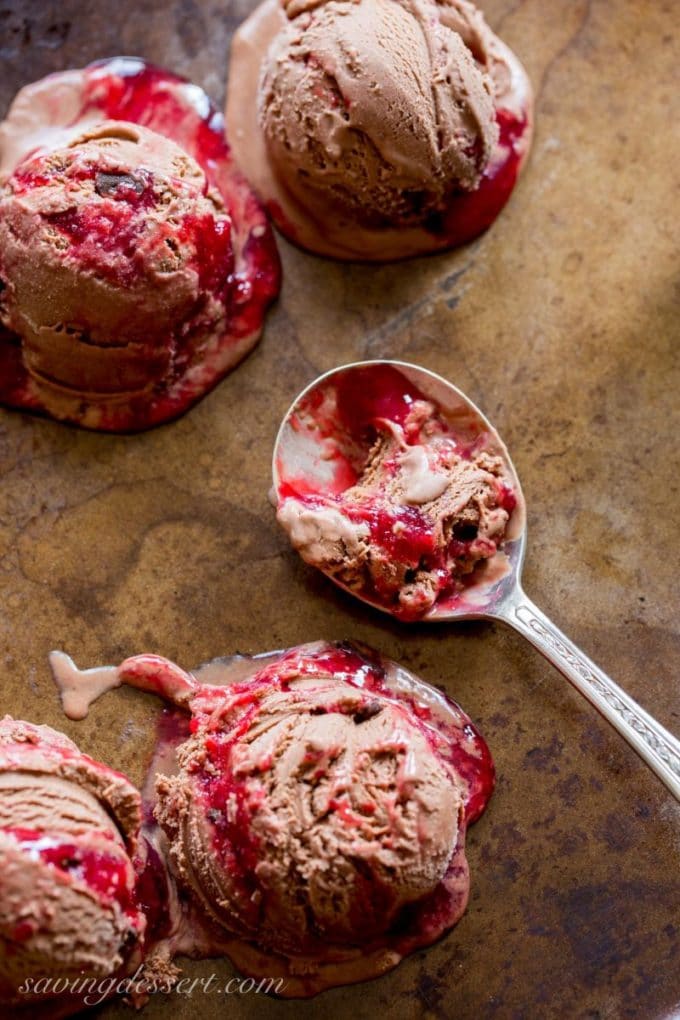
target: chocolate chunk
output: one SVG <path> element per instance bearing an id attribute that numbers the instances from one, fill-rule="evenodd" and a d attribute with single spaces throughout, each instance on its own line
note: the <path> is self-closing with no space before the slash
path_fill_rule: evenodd
<path id="1" fill-rule="evenodd" d="M 382 711 L 383 705 L 377 700 L 372 700 L 360 706 L 354 713 L 353 718 L 356 725 L 360 724 L 376 716 Z"/>
<path id="2" fill-rule="evenodd" d="M 136 194 L 141 194 L 144 189 L 143 182 L 128 174 L 117 174 L 100 172 L 96 174 L 95 185 L 95 189 L 98 194 L 103 197 L 115 196 L 115 194 L 121 187 L 134 190 Z"/>

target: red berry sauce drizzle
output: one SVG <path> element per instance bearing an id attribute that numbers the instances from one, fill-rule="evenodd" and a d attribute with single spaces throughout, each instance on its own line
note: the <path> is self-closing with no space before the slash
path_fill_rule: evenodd
<path id="1" fill-rule="evenodd" d="M 45 832 L 18 827 L 3 827 L 2 832 L 12 837 L 28 859 L 37 859 L 60 872 L 66 880 L 80 885 L 84 884 L 104 903 L 117 901 L 122 911 L 136 924 L 139 918 L 137 900 L 133 895 L 131 870 L 128 858 L 122 847 L 113 847 L 111 852 L 88 848 L 81 843 L 71 842 Z M 96 836 L 101 840 L 111 839 L 111 834 L 104 831 L 97 833 L 88 831 L 88 841 Z M 24 936 L 24 940 L 32 934 L 32 929 Z"/>
<path id="2" fill-rule="evenodd" d="M 180 912 L 173 881 L 159 847 L 159 829 L 154 817 L 155 793 L 155 777 L 158 772 L 168 769 L 168 761 L 174 759 L 174 750 L 190 736 L 190 719 L 186 712 L 174 706 L 163 708 L 156 725 L 156 747 L 148 769 L 142 793 L 142 826 L 133 863 L 136 875 L 135 897 L 137 905 L 146 918 L 145 941 L 146 951 L 172 938 L 181 925 Z"/>
<path id="3" fill-rule="evenodd" d="M 436 237 L 445 241 L 446 247 L 455 247 L 469 243 L 489 228 L 498 216 L 508 201 L 516 184 L 521 165 L 526 153 L 525 133 L 530 129 L 527 115 L 518 116 L 513 110 L 500 108 L 495 116 L 499 127 L 499 138 L 493 158 L 483 174 L 478 189 L 470 192 L 459 191 L 452 194 L 445 211 L 429 218 L 424 226 Z"/>
<path id="4" fill-rule="evenodd" d="M 379 362 L 326 377 L 303 397 L 289 423 L 294 432 L 307 433 L 322 450 L 320 457 L 332 468 L 322 476 L 289 469 L 287 456 L 280 455 L 277 461 L 278 481 L 276 487 L 279 506 L 290 497 L 313 509 L 335 505 L 352 523 L 365 523 L 369 527 L 371 543 L 410 570 L 426 569 L 437 579 L 437 600 L 453 607 L 461 591 L 477 583 L 476 571 L 453 576 L 449 562 L 453 558 L 464 561 L 472 544 L 478 541 L 476 532 L 453 537 L 444 549 L 438 541 L 433 521 L 416 505 L 387 506 L 371 499 L 343 500 L 343 493 L 357 482 L 378 433 L 396 425 L 407 447 L 422 443 L 421 424 L 406 420 L 417 401 L 432 401 L 396 367 Z M 485 447 L 486 433 L 481 422 L 470 417 L 453 428 L 437 409 L 428 421 L 428 429 L 454 444 L 457 455 L 468 460 Z M 405 621 L 420 619 L 423 613 L 399 606 L 393 587 L 379 588 L 367 577 L 363 588 L 354 593 Z M 498 481 L 497 504 L 511 514 L 516 505 L 516 495 L 507 483 Z M 488 557 L 494 556 L 498 545 L 489 541 Z"/>
<path id="5" fill-rule="evenodd" d="M 135 123 L 166 136 L 196 160 L 206 175 L 206 187 L 218 190 L 231 221 L 231 227 L 208 216 L 186 216 L 180 227 L 200 252 L 199 279 L 202 287 L 215 293 L 226 305 L 226 331 L 211 344 L 200 364 L 177 363 L 175 377 L 164 382 L 150 395 L 135 397 L 119 408 L 106 405 L 94 426 L 77 408 L 62 410 L 59 418 L 109 431 L 136 431 L 177 417 L 214 386 L 230 367 L 243 357 L 260 333 L 267 308 L 280 290 L 280 263 L 273 235 L 262 206 L 234 164 L 224 132 L 224 119 L 201 89 L 181 77 L 136 58 L 121 57 L 91 64 L 81 72 L 82 106 L 71 122 L 62 127 L 91 126 L 98 119 Z M 129 259 L 127 273 L 134 273 L 135 236 L 126 228 L 132 212 L 151 200 L 150 190 L 144 186 L 143 173 L 135 175 L 134 187 L 123 182 L 106 182 L 110 208 L 115 208 L 115 222 L 97 222 L 90 210 L 62 214 L 57 226 L 69 236 L 79 256 L 100 270 L 107 265 L 107 255 L 119 256 L 113 270 L 117 283 L 125 286 L 125 256 Z M 53 414 L 22 364 L 21 338 L 0 326 L 0 403 L 40 413 Z M 48 183 L 39 175 L 18 171 L 12 176 L 20 190 Z M 40 149 L 27 153 L 24 158 L 44 154 Z M 59 73 L 51 78 L 58 83 Z"/>

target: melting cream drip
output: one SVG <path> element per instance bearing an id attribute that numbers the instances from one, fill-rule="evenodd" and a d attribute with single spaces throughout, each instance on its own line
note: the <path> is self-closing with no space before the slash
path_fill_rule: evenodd
<path id="1" fill-rule="evenodd" d="M 63 709 L 67 717 L 74 720 L 85 719 L 92 703 L 105 693 L 121 685 L 122 681 L 118 667 L 112 666 L 96 667 L 81 671 L 66 653 L 56 650 L 49 653 L 49 661 L 55 683 L 59 691 Z"/>
<path id="2" fill-rule="evenodd" d="M 409 504 L 426 504 L 439 498 L 446 490 L 451 480 L 450 472 L 443 471 L 437 471 L 430 465 L 426 450 L 421 446 L 410 446 L 400 455 L 399 462 L 401 470 L 401 478 L 404 485 L 404 501 Z"/>

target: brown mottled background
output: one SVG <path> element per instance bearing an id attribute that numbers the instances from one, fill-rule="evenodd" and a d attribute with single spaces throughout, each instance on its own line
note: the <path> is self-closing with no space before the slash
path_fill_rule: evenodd
<path id="1" fill-rule="evenodd" d="M 145 435 L 123 438 L 90 434 L 0 409 L 0 655 L 4 673 L 0 710 L 63 728 L 87 751 L 142 779 L 159 704 L 135 691 L 116 691 L 78 725 L 62 718 L 47 667 L 47 651 L 61 646 L 82 665 L 117 661 L 133 652 L 155 650 L 190 666 L 221 653 L 262 651 L 321 637 L 354 637 L 373 644 L 454 695 L 480 723 L 495 755 L 500 781 L 489 811 L 469 834 L 473 893 L 466 917 L 448 937 L 375 983 L 328 992 L 315 1001 L 286 1003 L 249 996 L 156 997 L 143 1017 L 399 1018 L 567 1018 L 657 1020 L 680 1016 L 680 809 L 632 752 L 525 642 L 499 625 L 401 626 L 354 603 L 299 563 L 278 531 L 267 501 L 270 455 L 278 420 L 294 394 L 318 373 L 350 359 L 390 355 L 418 362 L 449 377 L 481 405 L 505 436 L 523 481 L 529 507 L 528 592 L 570 636 L 669 728 L 680 733 L 678 593 L 678 187 L 680 183 L 678 3 L 626 0 L 485 0 L 486 17 L 525 61 L 538 93 L 534 156 L 509 206 L 489 234 L 458 252 L 383 268 L 322 262 L 281 242 L 285 287 L 256 352 L 184 419 Z M 139 0 L 89 3 L 0 0 L 0 115 L 19 86 L 46 73 L 117 53 L 140 55 L 185 73 L 222 103 L 230 36 L 251 3 Z M 187 973 L 230 975 L 227 962 L 188 964 Z M 123 1005 L 109 1005 L 101 1017 L 130 1017 Z"/>

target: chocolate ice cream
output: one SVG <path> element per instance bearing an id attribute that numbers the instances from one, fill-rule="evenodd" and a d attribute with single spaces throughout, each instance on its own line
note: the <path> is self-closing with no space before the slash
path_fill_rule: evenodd
<path id="1" fill-rule="evenodd" d="M 190 735 L 176 746 L 176 770 L 157 769 L 155 814 L 164 834 L 174 876 L 207 928 L 183 942 L 202 954 L 224 952 L 245 972 L 256 977 L 282 977 L 281 995 L 306 997 L 331 986 L 371 978 L 395 966 L 404 955 L 433 942 L 458 920 L 466 907 L 470 879 L 464 851 L 466 826 L 483 812 L 493 787 L 493 766 L 484 742 L 460 708 L 411 674 L 366 648 L 319 642 L 252 660 L 216 661 L 191 675 L 157 656 L 136 656 L 119 666 L 81 672 L 64 656 L 53 652 L 52 663 L 68 714 L 82 718 L 91 700 L 122 682 L 159 694 L 191 712 Z"/>
<path id="2" fill-rule="evenodd" d="M 396 368 L 378 363 L 324 378 L 302 402 L 291 425 L 297 436 L 325 444 L 318 455 L 329 470 L 323 478 L 309 478 L 285 465 L 276 465 L 275 496 L 278 520 L 302 558 L 357 595 L 408 621 L 425 616 L 439 600 L 456 598 L 477 575 L 478 566 L 495 557 L 506 536 L 508 523 L 517 503 L 510 469 L 490 435 L 463 421 L 453 423 Z"/>
<path id="3" fill-rule="evenodd" d="M 6 718 L 0 722 L 0 1004 L 35 1009 L 52 1000 L 55 1016 L 82 1009 L 82 1001 L 75 995 L 64 997 L 64 982 L 70 979 L 99 978 L 122 973 L 141 943 L 146 923 L 134 897 L 135 876 L 131 860 L 141 819 L 140 796 L 125 777 L 81 753 L 72 741 L 50 728 Z M 28 979 L 61 982 L 61 994 L 47 989 L 36 995 L 21 987 Z"/>
<path id="4" fill-rule="evenodd" d="M 278 289 L 278 261 L 264 216 L 231 164 L 218 116 L 187 82 L 136 61 L 120 60 L 47 79 L 21 91 L 0 131 L 0 324 L 0 401 L 41 411 L 94 428 L 133 431 L 177 415 L 211 387 L 257 340 L 264 309 Z"/>
<path id="5" fill-rule="evenodd" d="M 419 222 L 441 207 L 453 185 L 469 191 L 476 188 L 498 136 L 490 77 L 477 65 L 458 32 L 447 30 L 438 19 L 435 3 L 404 4 L 390 0 L 338 0 L 320 5 L 287 5 L 288 25 L 271 47 L 263 68 L 259 114 L 269 157 L 276 172 L 299 201 L 320 210 L 334 204 L 368 223 L 403 225 Z"/>
<path id="6" fill-rule="evenodd" d="M 179 752 L 180 775 L 158 781 L 158 819 L 170 838 L 172 858 L 177 870 L 220 924 L 274 952 L 298 955 L 326 953 L 329 942 L 347 946 L 385 934 L 402 908 L 430 893 L 445 875 L 456 842 L 464 798 L 451 769 L 433 752 L 418 725 L 400 707 L 340 680 L 322 664 L 317 675 L 299 675 L 290 668 L 283 686 L 279 676 L 253 690 L 252 702 L 224 700 L 218 731 L 201 726 Z"/>
<path id="7" fill-rule="evenodd" d="M 463 0 L 289 0 L 277 6 L 276 0 L 266 0 L 235 35 L 226 114 L 237 159 L 260 193 L 281 230 L 293 240 L 320 253 L 342 258 L 391 259 L 461 243 L 487 227 L 507 198 L 528 149 L 531 131 L 531 90 L 524 71 L 512 52 L 490 31 L 479 11 Z"/>
<path id="8" fill-rule="evenodd" d="M 85 395 L 106 394 L 126 401 L 142 397 L 175 371 L 183 342 L 223 327 L 229 279 L 233 266 L 230 219 L 216 196 L 207 193 L 206 177 L 196 162 L 168 139 L 141 126 L 108 121 L 73 140 L 68 146 L 24 162 L 9 181 L 0 199 L 0 247 L 5 291 L 1 299 L 4 324 L 24 339 L 24 365 L 43 392 L 70 390 Z"/>

